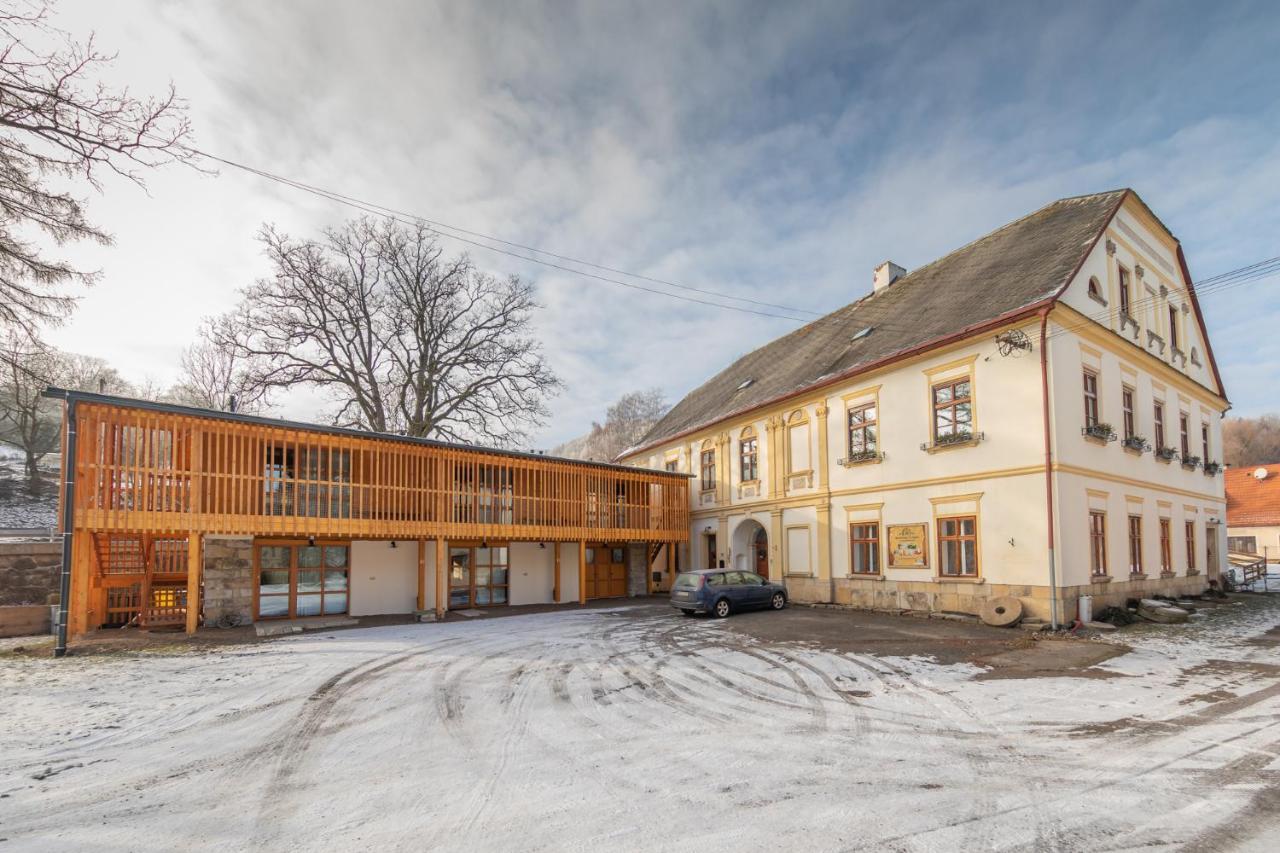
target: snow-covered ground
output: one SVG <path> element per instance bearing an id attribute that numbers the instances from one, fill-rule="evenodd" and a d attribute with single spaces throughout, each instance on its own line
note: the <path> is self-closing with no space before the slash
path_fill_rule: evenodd
<path id="1" fill-rule="evenodd" d="M 726 850 L 1275 850 L 1280 831 L 1280 642 L 1279 596 L 1220 606 L 1190 626 L 1147 626 L 1122 635 L 1135 649 L 1077 677 L 977 679 L 980 667 L 758 641 L 734 622 L 681 619 L 654 607 L 547 613 L 440 624 L 361 629 L 191 652 L 0 660 L 0 837 L 13 850 Z"/>

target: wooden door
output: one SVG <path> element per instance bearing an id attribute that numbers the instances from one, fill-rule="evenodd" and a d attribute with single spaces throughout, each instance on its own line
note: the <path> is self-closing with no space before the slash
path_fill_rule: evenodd
<path id="1" fill-rule="evenodd" d="M 627 591 L 626 562 L 626 546 L 614 544 L 596 544 L 586 548 L 586 560 L 587 576 L 586 595 L 588 599 L 609 598 L 625 596 Z"/>
<path id="2" fill-rule="evenodd" d="M 767 579 L 769 577 L 767 533 L 761 528 L 754 537 L 753 544 L 755 555 L 755 573 Z"/>
<path id="3" fill-rule="evenodd" d="M 619 545 L 613 545 L 608 548 L 609 570 L 608 597 L 621 597 L 626 595 L 626 547 Z"/>

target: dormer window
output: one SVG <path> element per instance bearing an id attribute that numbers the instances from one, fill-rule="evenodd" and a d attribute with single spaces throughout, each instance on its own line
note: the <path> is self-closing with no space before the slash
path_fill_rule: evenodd
<path id="1" fill-rule="evenodd" d="M 854 333 L 851 337 L 851 342 L 855 342 L 864 338 L 872 332 L 874 328 L 873 326 L 868 326 Z"/>
<path id="2" fill-rule="evenodd" d="M 1100 283 L 1096 277 L 1090 277 L 1088 284 L 1088 296 L 1094 300 L 1106 306 L 1106 300 L 1103 295 Z"/>
<path id="3" fill-rule="evenodd" d="M 735 390 L 735 392 L 744 390 L 748 387 L 753 384 L 755 380 L 752 378 L 747 378 L 740 383 Z"/>

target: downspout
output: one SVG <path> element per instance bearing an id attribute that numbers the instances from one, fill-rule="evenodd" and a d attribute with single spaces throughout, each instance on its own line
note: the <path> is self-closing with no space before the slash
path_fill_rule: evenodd
<path id="1" fill-rule="evenodd" d="M 62 514 L 62 551 L 58 621 L 54 657 L 59 658 L 66 655 L 69 603 L 71 585 L 73 528 L 74 524 L 75 484 L 74 475 L 77 457 L 76 426 L 76 400 L 68 394 L 66 400 L 66 437 L 65 454 L 62 460 L 62 471 L 64 480 Z"/>
<path id="2" fill-rule="evenodd" d="M 1055 518 L 1052 473 L 1052 453 L 1048 369 L 1048 352 L 1046 344 L 1046 333 L 1049 312 L 1052 305 L 1040 311 L 1040 340 L 1045 467 L 1048 547 L 1048 560 L 1051 613 L 1051 628 L 1057 631 L 1059 624 L 1058 591 L 1056 573 L 1054 523 Z"/>

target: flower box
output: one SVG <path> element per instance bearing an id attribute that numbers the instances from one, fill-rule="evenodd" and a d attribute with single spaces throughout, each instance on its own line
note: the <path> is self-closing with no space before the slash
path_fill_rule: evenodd
<path id="1" fill-rule="evenodd" d="M 1151 449 L 1147 440 L 1143 437 L 1134 435 L 1123 439 L 1122 445 L 1127 449 L 1138 452 L 1140 454 Z"/>
<path id="2" fill-rule="evenodd" d="M 1086 426 L 1082 430 L 1082 434 L 1088 438 L 1108 442 L 1116 440 L 1117 436 L 1109 423 L 1101 422 Z"/>

